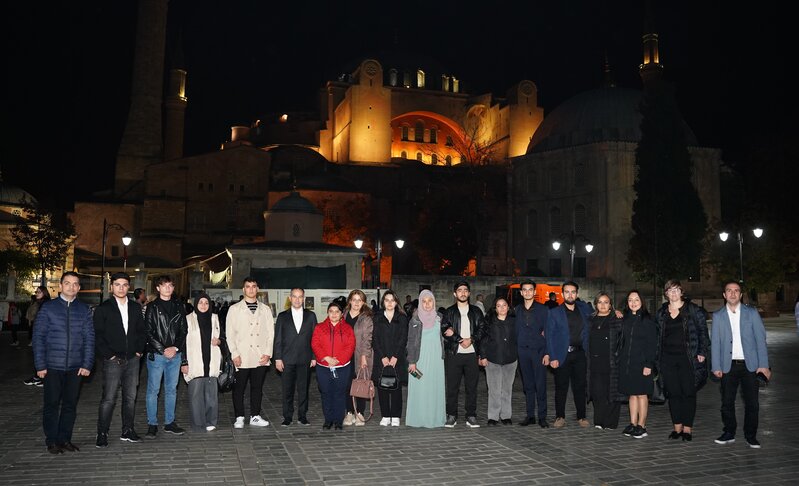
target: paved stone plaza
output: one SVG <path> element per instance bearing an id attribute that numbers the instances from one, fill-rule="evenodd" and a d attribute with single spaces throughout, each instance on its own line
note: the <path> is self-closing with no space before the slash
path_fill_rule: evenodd
<path id="1" fill-rule="evenodd" d="M 0 338 L 0 485 L 54 484 L 301 484 L 324 485 L 377 484 L 543 484 L 572 485 L 701 484 L 705 485 L 797 484 L 799 473 L 799 372 L 799 340 L 793 318 L 766 319 L 770 359 L 774 374 L 770 386 L 760 389 L 760 450 L 750 449 L 743 440 L 741 403 L 738 408 L 739 432 L 735 444 L 720 446 L 713 442 L 722 430 L 718 385 L 711 382 L 700 392 L 694 438 L 691 443 L 669 441 L 670 421 L 666 406 L 653 406 L 648 423 L 649 437 L 638 440 L 622 436 L 621 432 L 580 428 L 575 421 L 572 402 L 567 407 L 568 426 L 561 430 L 514 426 L 485 427 L 486 396 L 485 379 L 481 378 L 478 407 L 479 429 L 467 429 L 462 420 L 455 429 L 417 430 L 404 427 L 384 428 L 374 419 L 363 428 L 348 427 L 343 431 L 323 431 L 318 389 L 311 383 L 310 428 L 302 426 L 232 429 L 233 413 L 230 393 L 220 396 L 220 428 L 212 433 L 190 433 L 177 437 L 160 432 L 156 440 L 132 444 L 117 440 L 121 420 L 117 403 L 107 450 L 94 447 L 101 381 L 97 375 L 83 385 L 73 442 L 82 447 L 81 452 L 52 455 L 46 451 L 41 423 L 41 388 L 21 384 L 32 372 L 32 354 L 23 333 L 23 347 L 11 348 L 7 331 Z M 281 422 L 279 378 L 270 370 L 265 389 L 264 412 L 269 421 Z M 178 398 L 177 423 L 188 429 L 187 388 L 181 378 Z M 140 386 L 136 423 L 140 436 L 146 432 L 144 397 L 146 386 Z M 517 376 L 514 400 L 514 422 L 524 419 L 523 393 Z M 549 419 L 554 420 L 554 392 L 549 378 Z M 623 405 L 621 425 L 626 425 L 627 408 Z M 142 383 L 146 385 L 146 371 L 142 371 Z"/>

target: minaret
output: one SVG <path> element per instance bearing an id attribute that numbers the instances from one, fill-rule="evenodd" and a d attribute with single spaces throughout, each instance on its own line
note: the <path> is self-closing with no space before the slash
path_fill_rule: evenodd
<path id="1" fill-rule="evenodd" d="M 185 111 L 187 105 L 186 88 L 186 74 L 182 52 L 182 36 L 178 35 L 174 58 L 172 62 L 173 67 L 169 72 L 169 80 L 168 89 L 164 103 L 165 114 L 164 159 L 167 161 L 182 158 L 183 154 Z"/>
<path id="2" fill-rule="evenodd" d="M 658 47 L 658 35 L 655 31 L 654 24 L 654 15 L 651 1 L 646 2 L 646 9 L 643 40 L 643 62 L 639 67 L 639 73 L 645 85 L 646 84 L 661 78 L 663 67 L 660 63 Z"/>
<path id="3" fill-rule="evenodd" d="M 117 156 L 115 179 L 114 196 L 122 200 L 141 200 L 144 195 L 144 174 L 147 166 L 162 160 L 162 112 L 164 57 L 168 0 L 140 0 L 138 9 L 136 43 L 134 59 L 130 106 L 126 125 Z"/>
<path id="4" fill-rule="evenodd" d="M 609 61 L 608 55 L 606 50 L 604 57 L 603 70 L 603 87 L 608 88 L 615 88 L 616 84 L 613 75 Z"/>

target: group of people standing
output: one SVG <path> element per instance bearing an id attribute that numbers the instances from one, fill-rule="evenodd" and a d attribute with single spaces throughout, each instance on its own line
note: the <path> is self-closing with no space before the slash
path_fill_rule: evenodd
<path id="1" fill-rule="evenodd" d="M 141 441 L 133 426 L 140 362 L 147 365 L 147 439 L 156 439 L 159 430 L 158 401 L 163 381 L 164 398 L 163 431 L 180 436 L 185 431 L 175 423 L 176 391 L 180 374 L 188 384 L 191 429 L 212 432 L 218 425 L 217 379 L 223 359 L 228 355 L 236 369 L 232 397 L 236 419 L 233 428 L 269 426 L 261 411 L 265 375 L 273 360 L 282 380 L 282 426 L 292 425 L 296 393 L 298 424 L 310 425 L 307 414 L 311 370 L 315 369 L 324 417 L 323 430 L 363 425 L 367 422 L 365 401 L 349 395 L 355 377 L 374 380 L 384 427 L 399 426 L 403 412 L 402 384 L 408 384 L 405 424 L 412 427 L 456 427 L 461 380 L 465 381 L 465 424 L 477 428 L 477 391 L 480 367 L 485 367 L 488 392 L 487 426 L 512 425 L 511 399 L 516 370 L 520 369 L 526 401 L 525 417 L 518 425 L 548 427 L 546 386 L 549 369 L 553 371 L 555 390 L 555 429 L 566 426 L 565 405 L 571 387 L 578 425 L 588 427 L 586 403 L 594 403 L 594 428 L 617 429 L 621 402 L 629 402 L 630 423 L 622 433 L 637 438 L 646 437 L 647 406 L 656 386 L 663 386 L 674 426 L 668 438 L 691 441 L 697 391 L 706 383 L 711 349 L 710 371 L 721 380 L 724 432 L 717 444 L 733 443 L 737 426 L 734 407 L 738 386 L 742 386 L 745 404 L 744 434 L 749 445 L 757 448 L 757 374 L 770 377 L 763 324 L 756 310 L 741 303 L 741 286 L 735 281 L 724 285 L 725 306 L 714 314 L 711 340 L 703 310 L 683 297 L 680 281 L 670 280 L 664 288 L 666 303 L 650 315 L 639 292 L 629 291 L 624 312 L 614 309 L 610 295 L 600 291 L 592 307 L 578 298 L 579 284 L 569 281 L 562 285 L 563 304 L 536 303 L 534 281 L 521 282 L 522 302 L 512 309 L 507 298 L 499 296 L 485 314 L 471 302 L 469 281 L 460 281 L 453 287 L 454 305 L 439 312 L 432 292 L 423 289 L 411 316 L 406 314 L 393 290 L 384 292 L 376 312 L 368 306 L 362 290 L 352 290 L 344 303 L 337 299 L 328 304 L 326 318 L 318 324 L 314 313 L 303 308 L 304 289 L 290 289 L 290 307 L 274 319 L 270 307 L 258 300 L 258 283 L 248 276 L 243 282 L 243 299 L 229 308 L 225 325 L 221 325 L 208 294 L 200 293 L 190 314 L 172 295 L 175 288 L 167 275 L 156 280 L 157 297 L 144 307 L 128 297 L 130 278 L 121 272 L 111 277 L 113 296 L 93 311 L 75 298 L 80 287 L 76 273 L 64 272 L 59 297 L 41 304 L 33 334 L 35 370 L 44 383 L 43 423 L 48 450 L 55 454 L 79 449 L 71 442 L 80 377 L 90 375 L 96 354 L 103 363 L 103 393 L 99 409 L 96 448 L 107 447 L 111 419 L 120 387 L 123 395 L 121 441 Z M 245 413 L 244 394 L 250 384 L 249 416 Z M 393 377 L 394 387 L 379 387 L 385 376 Z"/>

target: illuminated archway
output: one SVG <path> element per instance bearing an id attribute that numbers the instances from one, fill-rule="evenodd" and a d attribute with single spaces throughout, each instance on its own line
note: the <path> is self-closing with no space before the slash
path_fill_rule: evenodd
<path id="1" fill-rule="evenodd" d="M 462 162 L 463 155 L 458 148 L 468 146 L 464 129 L 455 121 L 439 114 L 427 111 L 411 111 L 398 116 L 391 120 L 392 135 L 391 154 L 392 158 L 402 158 L 403 152 L 407 154 L 422 154 L 422 163 L 429 165 L 435 161 L 435 165 L 456 165 Z"/>

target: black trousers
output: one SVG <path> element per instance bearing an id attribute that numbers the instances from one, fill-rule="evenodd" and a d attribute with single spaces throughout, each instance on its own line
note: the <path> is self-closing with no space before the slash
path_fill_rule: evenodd
<path id="1" fill-rule="evenodd" d="M 546 389 L 547 367 L 542 364 L 542 352 L 531 348 L 523 347 L 519 347 L 518 351 L 519 357 L 519 368 L 521 372 L 523 383 L 523 388 L 526 400 L 526 417 L 535 418 L 536 403 L 538 406 L 538 419 L 545 419 L 547 415 L 547 396 Z"/>
<path id="2" fill-rule="evenodd" d="M 353 397 L 348 393 L 351 388 L 352 381 L 357 377 L 357 370 L 355 366 L 355 358 L 353 358 L 348 366 L 349 370 L 349 384 L 347 387 L 347 392 L 346 409 L 347 413 L 355 413 L 355 408 L 353 404 Z M 365 410 L 366 404 L 366 399 L 355 397 L 358 412 L 362 414 Z"/>
<path id="3" fill-rule="evenodd" d="M 393 417 L 400 418 L 402 414 L 403 401 L 402 400 L 402 387 L 400 386 L 395 390 L 386 390 L 378 388 L 378 395 L 381 412 L 381 417 Z"/>
<path id="4" fill-rule="evenodd" d="M 759 403 L 759 387 L 756 373 L 748 371 L 744 362 L 737 362 L 733 361 L 730 371 L 722 375 L 720 388 L 722 399 L 721 413 L 724 426 L 724 431 L 736 435 L 737 423 L 735 411 L 735 401 L 739 385 L 741 386 L 744 403 L 744 434 L 747 439 L 756 438 L 758 425 Z"/>
<path id="5" fill-rule="evenodd" d="M 123 432 L 134 428 L 135 405 L 139 380 L 140 357 L 134 357 L 130 359 L 122 359 L 118 358 L 111 360 L 103 359 L 103 393 L 99 407 L 97 433 L 108 433 L 120 386 L 122 390 L 122 428 Z"/>
<path id="6" fill-rule="evenodd" d="M 250 382 L 250 416 L 261 415 L 261 409 L 263 390 L 263 386 L 267 370 L 267 366 L 258 366 L 260 367 L 245 369 L 240 369 L 236 371 L 236 381 L 233 388 L 232 398 L 236 417 L 244 417 L 244 395 L 246 386 L 248 381 Z"/>
<path id="7" fill-rule="evenodd" d="M 666 395 L 673 424 L 681 424 L 687 427 L 693 427 L 696 410 L 696 391 L 694 381 L 694 373 L 693 366 L 686 355 L 679 355 L 663 354 L 661 361 L 661 371 L 663 379 L 664 389 Z"/>
<path id="8" fill-rule="evenodd" d="M 609 392 L 610 386 L 610 373 L 597 373 L 592 371 L 590 379 L 590 394 L 594 410 L 594 424 L 607 428 L 615 429 L 618 426 L 620 414 L 620 403 L 612 399 Z"/>
<path id="9" fill-rule="evenodd" d="M 308 403 L 308 395 L 310 379 L 310 368 L 308 362 L 303 364 L 284 364 L 284 369 L 281 377 L 283 402 L 282 409 L 284 419 L 291 421 L 294 413 L 294 394 L 296 388 L 298 399 L 298 420 L 307 419 Z"/>
<path id="10" fill-rule="evenodd" d="M 587 358 L 584 351 L 578 350 L 567 354 L 565 361 L 559 367 L 554 370 L 555 378 L 555 395 L 556 417 L 565 418 L 565 406 L 570 382 L 578 420 L 586 418 Z"/>
<path id="11" fill-rule="evenodd" d="M 466 418 L 476 416 L 476 409 L 477 403 L 476 396 L 479 373 L 479 366 L 477 362 L 477 357 L 475 353 L 458 353 L 454 354 L 447 352 L 445 356 L 446 400 L 446 414 L 454 417 L 458 417 L 458 399 L 461 381 L 465 375 L 465 385 L 466 393 L 465 406 Z"/>
<path id="12" fill-rule="evenodd" d="M 43 427 L 47 445 L 71 442 L 76 415 L 76 408 L 79 395 L 81 380 L 77 369 L 62 371 L 49 369 L 44 379 L 43 408 Z"/>

